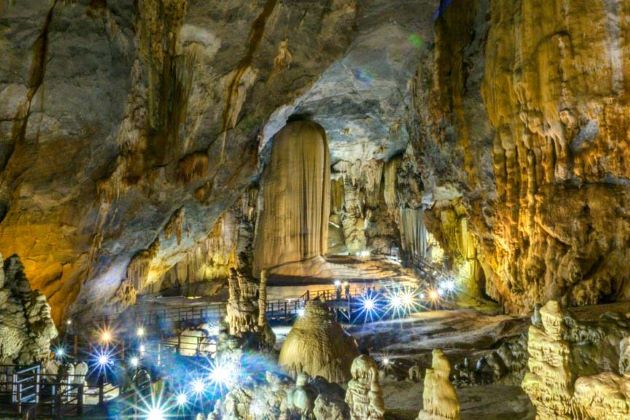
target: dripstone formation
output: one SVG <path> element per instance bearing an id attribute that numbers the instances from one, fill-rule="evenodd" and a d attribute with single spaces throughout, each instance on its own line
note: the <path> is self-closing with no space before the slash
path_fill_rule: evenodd
<path id="1" fill-rule="evenodd" d="M 295 376 L 300 373 L 306 373 L 313 377 L 320 376 L 333 383 L 346 383 L 350 378 L 352 361 L 359 354 L 356 342 L 353 337 L 346 333 L 340 325 L 335 321 L 334 317 L 325 304 L 318 300 L 313 300 L 306 303 L 304 315 L 296 320 L 281 349 L 278 362 L 286 371 Z"/>
<path id="2" fill-rule="evenodd" d="M 328 241 L 328 223 L 330 211 L 330 159 L 326 134 L 322 127 L 312 121 L 294 121 L 289 123 L 274 137 L 271 157 L 262 177 L 262 198 L 254 247 L 254 272 L 258 273 L 263 269 L 286 274 L 316 274 L 318 270 L 317 266 L 323 264 L 322 256 L 326 253 Z"/>
<path id="3" fill-rule="evenodd" d="M 345 400 L 350 409 L 351 420 L 384 420 L 385 409 L 382 392 L 379 381 L 379 375 L 378 366 L 372 358 L 366 355 L 361 355 L 355 359 L 352 363 L 351 371 L 352 377 L 348 384 L 346 392 Z"/>
<path id="4" fill-rule="evenodd" d="M 432 367 L 426 371 L 424 382 L 423 399 L 423 408 L 418 415 L 417 420 L 460 420 L 460 408 L 458 398 L 454 388 L 449 379 L 451 368 L 450 363 L 442 351 L 443 350 L 435 349 L 432 355 Z"/>
<path id="5" fill-rule="evenodd" d="M 32 290 L 24 273 L 24 269 L 18 256 L 13 255 L 3 262 L 0 254 L 0 318 L 0 364 L 15 364 L 24 365 L 37 362 L 46 362 L 50 354 L 50 343 L 58 334 L 57 330 L 51 316 L 51 310 L 44 295 L 37 291 Z"/>

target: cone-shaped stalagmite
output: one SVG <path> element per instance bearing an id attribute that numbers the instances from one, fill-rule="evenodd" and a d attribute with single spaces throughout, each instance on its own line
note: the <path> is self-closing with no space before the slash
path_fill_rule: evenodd
<path id="1" fill-rule="evenodd" d="M 275 271 L 274 267 L 298 263 L 321 256 L 326 252 L 330 201 L 330 163 L 329 152 L 325 133 L 322 127 L 311 121 L 291 121 L 275 136 L 270 160 L 264 172 L 262 182 L 263 201 L 261 206 L 255 242 L 254 274 L 264 269 Z"/>

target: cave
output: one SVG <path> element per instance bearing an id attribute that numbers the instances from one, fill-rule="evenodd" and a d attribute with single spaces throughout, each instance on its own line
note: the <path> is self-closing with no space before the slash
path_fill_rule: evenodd
<path id="1" fill-rule="evenodd" d="M 630 0 L 0 0 L 0 418 L 413 420 L 498 419 L 630 419 L 630 104 Z"/>

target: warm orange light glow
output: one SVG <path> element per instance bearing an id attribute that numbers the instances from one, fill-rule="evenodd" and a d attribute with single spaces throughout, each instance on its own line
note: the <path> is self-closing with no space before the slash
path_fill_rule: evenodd
<path id="1" fill-rule="evenodd" d="M 107 329 L 102 329 L 100 335 L 100 339 L 102 343 L 107 344 L 111 342 L 113 338 L 112 332 Z"/>
<path id="2" fill-rule="evenodd" d="M 431 301 L 436 302 L 440 299 L 440 296 L 437 290 L 436 290 L 433 289 L 428 291 L 428 296 Z"/>

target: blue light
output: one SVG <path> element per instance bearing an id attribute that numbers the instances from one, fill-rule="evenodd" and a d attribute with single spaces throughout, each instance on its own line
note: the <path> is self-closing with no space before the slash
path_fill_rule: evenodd
<path id="1" fill-rule="evenodd" d="M 206 385 L 202 378 L 195 378 L 191 383 L 191 390 L 196 394 L 201 394 L 205 391 Z"/>
<path id="2" fill-rule="evenodd" d="M 178 406 L 183 406 L 187 404 L 188 402 L 188 398 L 186 394 L 182 392 L 180 392 L 180 393 L 176 395 L 176 402 Z"/>

